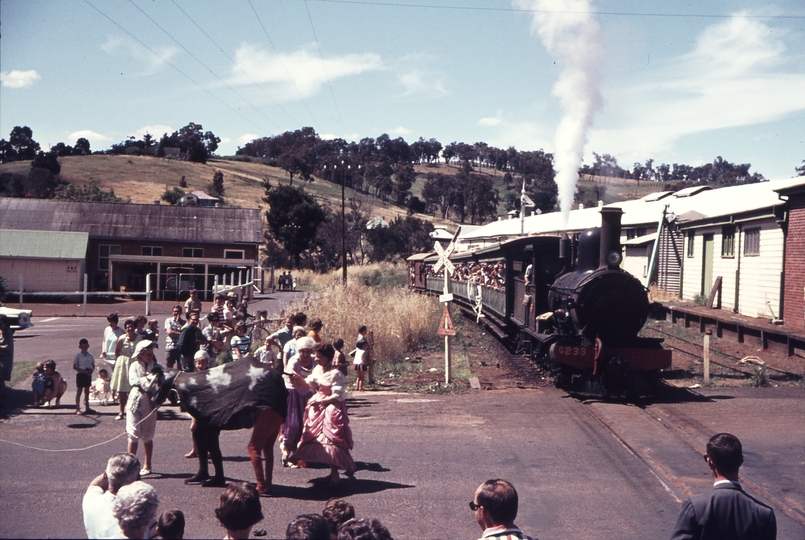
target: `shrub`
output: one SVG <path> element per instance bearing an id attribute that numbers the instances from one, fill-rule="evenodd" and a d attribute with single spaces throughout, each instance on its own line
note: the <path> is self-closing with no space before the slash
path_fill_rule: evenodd
<path id="1" fill-rule="evenodd" d="M 166 189 L 164 193 L 162 194 L 161 199 L 169 204 L 174 205 L 178 203 L 185 194 L 185 191 L 178 187 L 174 187 L 171 189 Z"/>
<path id="2" fill-rule="evenodd" d="M 365 323 L 374 335 L 374 352 L 376 361 L 397 363 L 404 360 L 407 351 L 428 345 L 434 338 L 434 332 L 441 314 L 439 307 L 432 299 L 415 293 L 402 286 L 382 286 L 366 287 L 362 281 L 363 277 L 353 272 L 346 287 L 341 286 L 338 271 L 329 275 L 329 284 L 318 289 L 317 294 L 308 296 L 304 300 L 290 303 L 285 310 L 289 313 L 304 311 L 309 318 L 320 317 L 325 325 L 322 333 L 325 340 L 332 341 L 339 337 L 344 338 L 348 351 L 352 348 L 358 327 Z M 369 275 L 375 275 L 373 270 Z"/>

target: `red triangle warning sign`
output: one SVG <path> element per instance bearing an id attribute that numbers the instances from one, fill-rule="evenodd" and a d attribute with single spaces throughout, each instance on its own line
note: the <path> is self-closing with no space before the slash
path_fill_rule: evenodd
<path id="1" fill-rule="evenodd" d="M 437 330 L 437 335 L 450 336 L 455 336 L 456 332 L 451 318 L 447 304 L 445 304 L 443 314 Z"/>

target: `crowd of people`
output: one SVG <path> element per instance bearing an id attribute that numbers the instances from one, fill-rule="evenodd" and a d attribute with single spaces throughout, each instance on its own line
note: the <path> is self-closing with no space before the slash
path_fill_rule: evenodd
<path id="1" fill-rule="evenodd" d="M 216 360 L 222 351 L 231 351 L 232 363 L 217 366 L 219 370 L 238 365 L 259 366 L 274 383 L 268 403 L 260 408 L 246 449 L 255 473 L 255 484 L 235 483 L 226 486 L 218 438 L 221 429 L 201 414 L 192 415 L 191 430 L 192 449 L 185 457 L 199 459 L 199 472 L 185 482 L 225 488 L 217 514 L 228 535 L 243 535 L 242 520 L 234 530 L 226 517 L 248 498 L 272 495 L 274 445 L 279 438 L 284 466 L 303 469 L 310 463 L 325 464 L 331 469 L 323 484 L 331 488 L 339 483 L 341 470 L 351 477 L 357 469 L 351 455 L 353 440 L 345 401 L 349 360 L 343 351 L 344 341 L 341 337 L 334 344 L 324 340 L 322 320 L 299 313 L 286 317 L 284 326 L 260 343 L 252 344 L 245 330 L 244 317 L 227 316 L 226 297 L 217 297 L 201 328 L 201 306 L 191 297 L 186 321 L 182 318 L 183 307 L 177 304 L 165 322 L 167 371 L 157 361 L 154 353 L 158 345 L 158 326 L 149 320 L 127 319 L 120 328 L 118 314 L 109 314 L 97 364 L 87 339 L 80 339 L 72 367 L 76 372 L 76 414 L 94 413 L 89 406 L 90 395 L 118 405 L 118 419 L 125 419 L 128 452 L 110 458 L 106 472 L 93 481 L 85 497 L 85 522 L 89 537 L 153 537 L 153 531 L 180 529 L 184 514 L 171 509 L 156 520 L 158 498 L 152 487 L 138 480 L 152 473 L 158 407 L 167 372 L 173 378 L 178 373 L 205 375 L 216 368 Z M 36 405 L 59 401 L 68 386 L 52 359 L 38 366 L 32 382 Z M 357 389 L 362 389 L 366 371 L 371 364 L 366 326 L 360 326 L 351 363 L 357 374 Z M 289 538 L 299 538 L 307 529 L 316 530 L 316 516 L 300 516 L 288 526 Z M 350 535 L 365 529 L 379 534 L 378 538 L 391 538 L 377 521 L 354 520 L 344 534 Z M 213 462 L 214 476 L 207 474 L 208 458 Z M 144 461 L 136 458 L 140 445 L 144 450 Z M 100 367 L 94 382 L 91 375 Z"/>
<path id="2" fill-rule="evenodd" d="M 283 291 L 295 291 L 297 287 L 297 283 L 290 272 L 284 271 L 278 278 L 277 282 L 278 284 L 278 290 Z"/>
<path id="3" fill-rule="evenodd" d="M 88 538 L 182 539 L 185 535 L 186 519 L 184 512 L 178 508 L 159 511 L 160 499 L 154 487 L 139 479 L 140 462 L 132 453 L 121 453 L 112 456 L 107 462 L 104 472 L 92 480 L 83 497 L 82 506 L 84 527 Z M 356 517 L 355 507 L 346 500 L 334 498 L 327 501 L 320 514 L 301 514 L 287 524 L 285 538 L 291 540 L 392 540 L 392 534 L 378 519 Z M 217 506 L 211 511 L 225 532 L 225 539 L 248 538 L 253 531 L 255 536 L 266 536 L 265 530 L 252 530 L 265 518 L 259 492 L 253 484 L 242 482 L 231 482 L 221 492 Z"/>
<path id="4" fill-rule="evenodd" d="M 474 262 L 453 262 L 455 269 L 454 273 L 450 277 L 452 281 L 467 283 L 479 284 L 492 289 L 501 291 L 505 289 L 505 268 L 503 260 L 494 263 Z M 443 277 L 444 268 L 434 275 L 432 266 L 430 266 L 429 271 L 433 277 Z"/>
<path id="5" fill-rule="evenodd" d="M 359 327 L 354 349 L 345 355 L 343 338 L 328 343 L 323 336 L 324 321 L 299 313 L 285 317 L 284 325 L 261 344 L 253 344 L 245 337 L 243 320 L 236 322 L 228 345 L 219 326 L 222 302 L 218 300 L 206 317 L 209 325 L 199 330 L 200 308 L 192 308 L 186 321 L 182 317 L 182 306 L 177 305 L 163 326 L 167 333 L 166 362 L 184 372 L 203 374 L 215 367 L 215 353 L 227 347 L 236 351 L 233 364 L 264 367 L 274 399 L 260 409 L 246 450 L 255 473 L 255 483 L 226 482 L 217 438 L 220 431 L 207 418 L 194 416 L 191 428 L 192 450 L 185 457 L 199 459 L 199 472 L 184 483 L 224 488 L 215 514 L 229 538 L 246 538 L 263 518 L 261 496 L 272 496 L 274 445 L 279 439 L 283 467 L 304 468 L 310 463 L 324 464 L 331 469 L 322 485 L 330 488 L 339 484 L 341 471 L 352 477 L 357 470 L 351 454 L 354 445 L 346 402 L 346 376 L 351 364 L 356 373 L 356 390 L 362 390 L 365 374 L 372 364 L 366 326 Z M 121 330 L 117 314 L 110 314 L 104 334 L 99 365 L 112 367 L 112 374 L 103 366 L 95 382 L 90 379 L 97 366 L 87 339 L 81 339 L 72 365 L 76 375 L 75 413 L 89 414 L 89 394 L 118 400 L 121 418 L 126 417 L 127 452 L 111 456 L 104 472 L 91 482 L 83 498 L 84 522 L 88 538 L 182 538 L 186 519 L 180 509 L 167 510 L 158 516 L 159 499 L 154 488 L 139 479 L 153 473 L 153 439 L 157 422 L 158 395 L 166 376 L 155 357 L 158 333 L 151 320 L 127 319 Z M 773 509 L 743 492 L 739 482 L 739 470 L 743 462 L 742 443 L 732 434 L 720 433 L 709 439 L 704 457 L 714 480 L 713 490 L 684 501 L 671 538 L 675 540 L 722 538 L 772 540 L 776 537 L 776 521 Z M 332 538 L 342 540 L 392 538 L 388 530 L 376 519 L 356 519 L 353 506 L 345 500 L 329 500 L 322 513 L 299 515 L 287 525 L 286 539 Z M 469 506 L 483 532 L 482 539 L 531 539 L 514 524 L 519 498 L 513 484 L 503 479 L 490 479 L 478 487 Z M 68 385 L 56 368 L 56 362 L 50 360 L 37 364 L 32 383 L 35 405 L 59 403 Z M 214 465 L 214 477 L 207 474 L 208 456 Z M 136 456 L 141 442 L 144 449 L 143 463 Z M 8 323 L 0 316 L 0 328 Z"/>

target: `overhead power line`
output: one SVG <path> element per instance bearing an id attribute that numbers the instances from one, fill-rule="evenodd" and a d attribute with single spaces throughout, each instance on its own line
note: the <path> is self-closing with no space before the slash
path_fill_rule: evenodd
<path id="1" fill-rule="evenodd" d="M 468 11 L 507 12 L 538 13 L 565 14 L 585 14 L 607 16 L 661 17 L 696 18 L 732 18 L 734 14 L 701 14 L 683 13 L 679 14 L 667 13 L 600 11 L 595 10 L 583 11 L 561 10 L 545 10 L 509 7 L 466 6 L 462 5 L 419 4 L 400 2 L 357 0 L 308 0 L 314 2 L 340 4 L 361 5 L 375 7 L 395 7 Z M 743 17 L 755 19 L 805 19 L 805 15 L 768 15 L 742 14 Z"/>
<path id="2" fill-rule="evenodd" d="M 88 0 L 83 1 L 94 9 L 113 24 L 157 57 L 175 70 L 213 98 L 231 110 L 236 114 L 259 129 L 263 129 L 252 120 L 214 94 L 157 52 L 122 26 L 93 4 Z"/>
<path id="3" fill-rule="evenodd" d="M 326 68 L 326 64 L 323 57 L 319 41 L 315 29 L 308 5 L 307 0 L 305 0 L 305 6 L 314 38 L 322 64 L 322 68 L 324 72 L 328 87 L 334 103 L 342 129 L 344 128 L 343 118 L 341 116 L 340 109 L 338 105 L 332 85 Z"/>
<path id="4" fill-rule="evenodd" d="M 315 117 L 302 96 L 293 78 L 290 74 L 278 51 L 270 37 L 262 21 L 251 0 L 247 0 L 253 11 L 257 20 L 261 27 L 268 41 L 275 53 L 287 76 L 294 88 L 300 100 L 303 104 L 308 112 L 314 123 L 314 127 L 318 125 Z"/>
<path id="5" fill-rule="evenodd" d="M 175 7 L 181 11 L 190 22 L 194 24 L 198 30 L 208 38 L 232 64 L 236 67 L 258 88 L 295 124 L 300 124 L 280 103 L 276 101 L 272 95 L 267 91 L 257 82 L 231 57 L 225 52 L 224 48 L 217 43 L 188 13 L 177 4 L 175 0 L 171 0 Z"/>
<path id="6" fill-rule="evenodd" d="M 272 120 L 250 102 L 241 94 L 237 90 L 231 86 L 196 56 L 186 47 L 147 13 L 141 8 L 135 4 L 133 0 L 128 1 L 156 26 L 179 46 L 197 62 L 234 93 L 250 106 L 265 119 L 279 129 L 279 125 Z"/>

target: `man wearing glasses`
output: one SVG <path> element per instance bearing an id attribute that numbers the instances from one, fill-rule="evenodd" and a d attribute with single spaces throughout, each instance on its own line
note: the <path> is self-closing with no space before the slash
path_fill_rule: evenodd
<path id="1" fill-rule="evenodd" d="M 522 532 L 514 523 L 518 508 L 518 496 L 514 487 L 510 482 L 500 479 L 490 479 L 476 489 L 474 500 L 469 503 L 470 508 L 475 514 L 476 521 L 484 531 L 480 540 L 537 540 Z"/>
<path id="2" fill-rule="evenodd" d="M 173 368 L 175 363 L 181 369 L 180 358 L 181 353 L 177 345 L 177 341 L 186 322 L 182 317 L 182 306 L 178 304 L 173 307 L 172 317 L 165 319 L 164 327 L 166 336 L 166 342 L 165 346 L 166 352 L 166 364 L 168 368 Z"/>
<path id="3" fill-rule="evenodd" d="M 714 540 L 719 539 L 742 540 L 776 540 L 776 520 L 773 509 L 745 493 L 739 483 L 739 468 L 743 464 L 742 445 L 736 436 L 726 433 L 721 433 L 713 436 L 706 445 L 707 453 L 704 458 L 714 479 L 714 489 L 708 492 L 697 495 L 683 502 L 671 540 Z"/>

